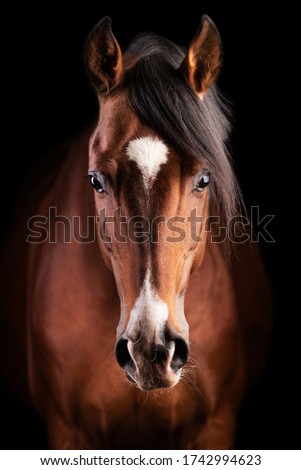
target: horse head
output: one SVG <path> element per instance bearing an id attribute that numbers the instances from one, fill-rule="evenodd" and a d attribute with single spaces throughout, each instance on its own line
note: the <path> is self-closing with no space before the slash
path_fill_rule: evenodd
<path id="1" fill-rule="evenodd" d="M 124 54 L 112 32 L 110 19 L 106 17 L 92 31 L 86 45 L 86 61 L 88 74 L 98 96 L 100 107 L 99 118 L 90 140 L 89 153 L 89 178 L 94 189 L 100 251 L 107 265 L 113 271 L 121 305 L 121 312 L 115 349 L 116 359 L 130 380 L 143 390 L 175 386 L 189 357 L 189 329 L 184 310 L 184 298 L 191 273 L 201 265 L 205 253 L 207 233 L 205 222 L 209 214 L 209 207 L 212 203 L 228 216 L 234 206 L 235 182 L 224 146 L 228 131 L 228 125 L 214 85 L 221 63 L 220 37 L 215 26 L 208 17 L 204 16 L 200 27 L 186 52 L 171 42 L 153 35 L 143 35 L 134 40 Z"/>

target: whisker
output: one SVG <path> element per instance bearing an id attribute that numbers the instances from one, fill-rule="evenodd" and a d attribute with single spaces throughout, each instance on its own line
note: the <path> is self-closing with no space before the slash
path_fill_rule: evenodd
<path id="1" fill-rule="evenodd" d="M 142 333 L 141 331 L 139 338 L 132 344 L 139 344 L 137 343 L 141 342 L 142 338 Z"/>

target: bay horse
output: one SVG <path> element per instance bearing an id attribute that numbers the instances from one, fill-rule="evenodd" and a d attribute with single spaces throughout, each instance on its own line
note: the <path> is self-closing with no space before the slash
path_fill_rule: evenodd
<path id="1" fill-rule="evenodd" d="M 241 195 L 226 147 L 230 129 L 227 109 L 215 86 L 221 63 L 222 48 L 219 33 L 209 17 L 203 15 L 201 25 L 187 50 L 155 34 L 142 34 L 135 38 L 123 54 L 111 28 L 111 21 L 107 16 L 95 26 L 86 42 L 85 56 L 88 75 L 97 95 L 100 107 L 99 118 L 74 141 L 64 144 L 41 161 L 22 190 L 15 219 L 2 249 L 3 287 L 1 318 L 2 372 L 19 393 L 32 402 L 46 422 L 50 449 L 229 449 L 235 446 L 237 414 L 246 389 L 261 375 L 267 353 L 270 328 L 271 304 L 268 284 L 256 247 L 251 243 L 245 220 Z"/>

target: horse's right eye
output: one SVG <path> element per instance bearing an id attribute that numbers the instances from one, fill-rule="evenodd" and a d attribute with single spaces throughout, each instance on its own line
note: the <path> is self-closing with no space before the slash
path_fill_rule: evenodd
<path id="1" fill-rule="evenodd" d="M 97 193 L 102 194 L 105 192 L 105 179 L 104 175 L 99 172 L 94 171 L 88 173 L 88 177 L 90 178 L 90 182 L 92 186 Z"/>

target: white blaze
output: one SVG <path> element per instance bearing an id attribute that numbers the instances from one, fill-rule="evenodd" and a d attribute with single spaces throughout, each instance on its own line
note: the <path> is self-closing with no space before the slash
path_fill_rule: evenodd
<path id="1" fill-rule="evenodd" d="M 146 191 L 150 189 L 153 183 L 156 178 L 162 164 L 167 162 L 168 148 L 162 141 L 155 137 L 144 137 L 142 138 L 138 138 L 130 141 L 127 147 L 126 152 L 130 160 L 135 161 L 142 174 L 144 186 Z"/>
<path id="2" fill-rule="evenodd" d="M 151 285 L 149 272 L 148 272 L 145 279 L 138 298 L 136 300 L 131 313 L 128 328 L 130 330 L 135 327 L 144 326 L 153 331 L 161 330 L 163 329 L 168 318 L 168 307 L 166 303 L 161 300 Z"/>

